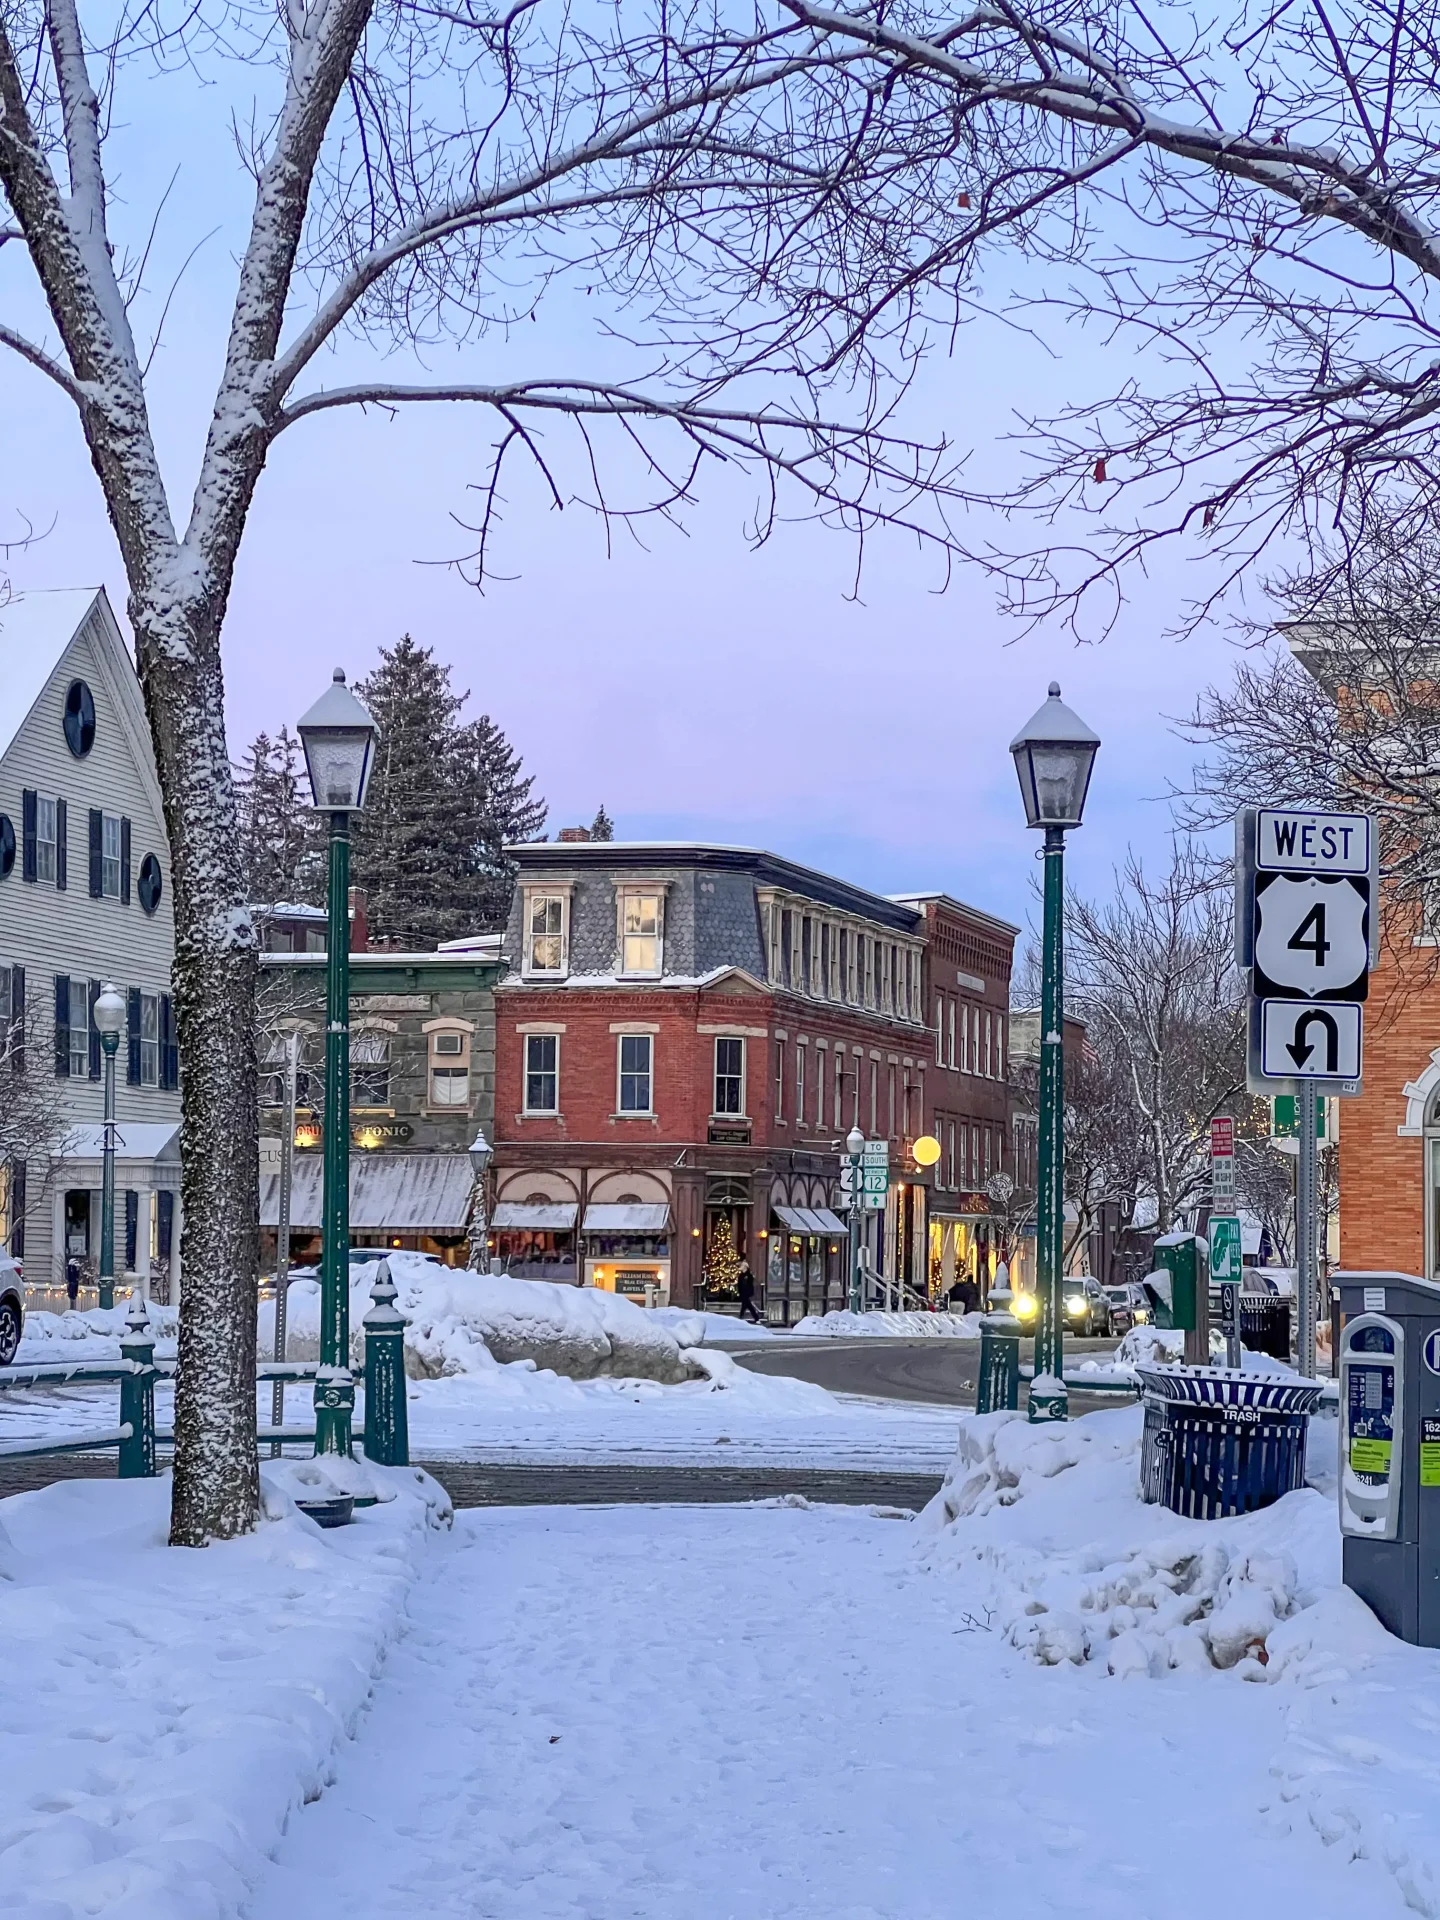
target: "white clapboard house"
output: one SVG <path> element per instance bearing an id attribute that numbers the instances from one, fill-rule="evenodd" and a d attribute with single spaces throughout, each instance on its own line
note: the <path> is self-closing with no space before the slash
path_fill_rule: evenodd
<path id="1" fill-rule="evenodd" d="M 146 1275 L 157 1298 L 171 1298 L 179 1277 L 179 1067 L 171 989 L 173 938 L 169 852 L 145 712 L 130 653 L 102 588 L 27 593 L 0 604 L 0 1032 L 9 1036 L 0 1064 L 0 1103 L 19 1072 L 40 1082 L 26 1098 L 28 1144 L 23 1163 L 0 1169 L 0 1245 L 23 1259 L 27 1287 L 63 1286 L 68 1259 L 77 1258 L 87 1279 L 99 1268 L 103 1129 L 102 1051 L 91 1013 L 103 983 L 113 982 L 125 996 L 128 1016 L 116 1059 L 116 1272 Z"/>

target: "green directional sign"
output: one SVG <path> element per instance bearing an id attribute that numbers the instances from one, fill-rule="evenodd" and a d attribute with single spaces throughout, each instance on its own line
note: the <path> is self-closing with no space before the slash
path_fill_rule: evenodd
<path id="1" fill-rule="evenodd" d="M 1212 1215 L 1209 1224 L 1209 1276 L 1212 1284 L 1240 1284 L 1242 1277 L 1242 1250 L 1240 1222 L 1237 1216 Z"/>

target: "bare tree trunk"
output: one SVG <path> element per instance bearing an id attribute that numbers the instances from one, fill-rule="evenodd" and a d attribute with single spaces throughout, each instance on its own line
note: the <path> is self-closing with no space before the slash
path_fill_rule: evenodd
<path id="1" fill-rule="evenodd" d="M 176 955 L 173 975 L 182 1061 L 182 1282 L 171 1543 L 195 1547 L 248 1532 L 258 1508 L 255 1378 L 258 1162 L 254 1009 L 257 969 L 253 932 L 242 904 L 239 837 L 225 736 L 218 632 L 222 610 L 201 601 L 171 602 L 162 623 L 134 596 L 131 603 L 139 668 L 164 792 L 175 892 Z M 187 644 L 177 644 L 176 618 L 188 625 Z"/>

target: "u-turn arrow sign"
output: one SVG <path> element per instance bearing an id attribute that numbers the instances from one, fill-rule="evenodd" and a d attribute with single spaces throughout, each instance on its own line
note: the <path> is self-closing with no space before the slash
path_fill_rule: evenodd
<path id="1" fill-rule="evenodd" d="M 1358 1003 L 1269 1000 L 1261 1004 L 1260 1065 L 1264 1076 L 1290 1080 L 1358 1080 L 1361 1076 L 1362 1009 Z"/>

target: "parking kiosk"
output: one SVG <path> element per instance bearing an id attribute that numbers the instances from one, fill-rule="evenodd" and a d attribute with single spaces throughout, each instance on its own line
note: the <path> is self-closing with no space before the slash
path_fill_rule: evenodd
<path id="1" fill-rule="evenodd" d="M 1397 1273 L 1341 1272 L 1333 1274 L 1343 1321 L 1339 1353 L 1339 1515 L 1343 1541 L 1343 1579 L 1390 1631 L 1412 1644 L 1440 1647 L 1440 1284 Z"/>

